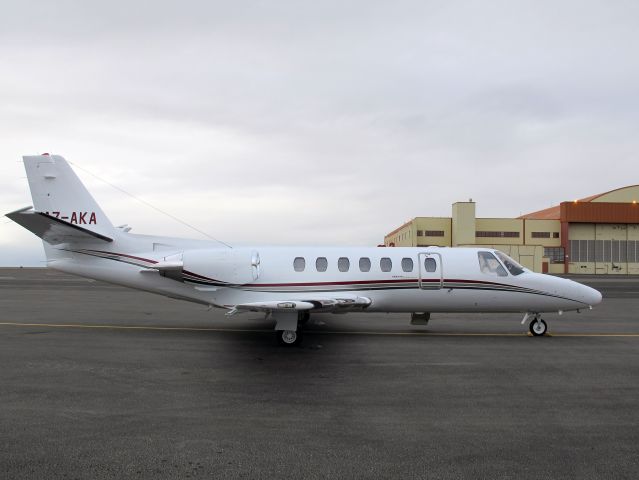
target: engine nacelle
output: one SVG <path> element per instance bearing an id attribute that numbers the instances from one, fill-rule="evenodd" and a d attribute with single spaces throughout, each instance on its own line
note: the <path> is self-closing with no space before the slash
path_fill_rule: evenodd
<path id="1" fill-rule="evenodd" d="M 202 276 L 202 284 L 215 280 L 233 285 L 250 283 L 256 280 L 259 276 L 260 263 L 259 254 L 255 251 L 243 249 L 201 249 L 184 251 L 182 255 L 183 267 L 183 274 L 185 278 L 196 281 Z"/>

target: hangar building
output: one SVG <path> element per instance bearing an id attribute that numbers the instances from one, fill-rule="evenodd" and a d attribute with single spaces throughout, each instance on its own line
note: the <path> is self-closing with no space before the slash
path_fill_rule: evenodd
<path id="1" fill-rule="evenodd" d="M 533 271 L 556 274 L 639 274 L 639 185 L 633 185 L 579 200 L 563 202 L 553 207 L 523 215 L 517 218 L 476 218 L 474 201 L 453 203 L 451 217 L 416 217 L 385 236 L 383 245 L 420 247 L 437 246 L 482 246 L 500 249 Z"/>

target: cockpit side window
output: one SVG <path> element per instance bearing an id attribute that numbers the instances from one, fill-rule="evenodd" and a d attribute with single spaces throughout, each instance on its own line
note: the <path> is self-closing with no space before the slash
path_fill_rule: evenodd
<path id="1" fill-rule="evenodd" d="M 495 253 L 508 270 L 513 276 L 517 276 L 524 272 L 524 267 L 519 264 L 513 259 L 507 255 L 500 251 L 496 251 Z"/>
<path id="2" fill-rule="evenodd" d="M 489 252 L 478 252 L 478 257 L 479 261 L 480 269 L 482 273 L 504 277 L 508 275 L 504 268 L 493 254 Z"/>

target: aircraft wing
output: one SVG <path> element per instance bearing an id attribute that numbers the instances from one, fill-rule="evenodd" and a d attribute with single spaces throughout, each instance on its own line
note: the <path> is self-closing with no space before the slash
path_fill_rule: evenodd
<path id="1" fill-rule="evenodd" d="M 52 245 L 85 241 L 96 241 L 112 242 L 113 239 L 57 218 L 48 214 L 34 211 L 31 206 L 6 214 L 6 216 L 41 238 L 48 243 Z"/>
<path id="2" fill-rule="evenodd" d="M 302 300 L 293 300 L 285 299 L 273 301 L 261 302 L 255 302 L 233 305 L 227 315 L 233 315 L 239 313 L 248 311 L 269 313 L 273 312 L 313 310 L 336 313 L 363 309 L 371 304 L 371 300 L 366 297 L 362 297 L 351 295 L 342 295 L 333 297 L 324 297 L 310 298 Z"/>

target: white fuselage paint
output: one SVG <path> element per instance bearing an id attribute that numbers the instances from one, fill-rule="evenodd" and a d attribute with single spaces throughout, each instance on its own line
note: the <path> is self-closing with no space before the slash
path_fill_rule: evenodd
<path id="1" fill-rule="evenodd" d="M 303 301 L 346 294 L 371 299 L 367 311 L 388 312 L 543 312 L 579 310 L 601 302 L 601 294 L 596 290 L 567 279 L 526 271 L 518 275 L 499 276 L 492 273 L 481 273 L 477 252 L 494 252 L 489 248 L 450 248 L 428 247 L 419 248 L 339 247 L 244 247 L 230 249 L 218 246 L 210 242 L 136 235 L 120 232 L 113 244 L 83 245 L 82 253 L 56 250 L 48 252 L 50 268 L 168 296 L 223 308 L 245 303 L 277 301 Z M 161 275 L 152 265 L 175 259 L 184 260 L 183 281 Z M 423 262 L 426 256 L 435 259 L 436 271 L 427 273 Z M 338 258 L 348 258 L 350 265 L 348 271 L 338 270 Z M 316 258 L 327 258 L 327 271 L 317 271 Z M 390 258 L 392 265 L 391 271 L 382 271 L 380 264 L 381 258 Z M 359 265 L 360 258 L 370 259 L 371 271 L 361 271 Z M 295 257 L 306 259 L 303 271 L 294 271 Z M 412 259 L 412 271 L 403 271 L 402 259 Z M 259 266 L 253 265 L 258 254 Z"/>

